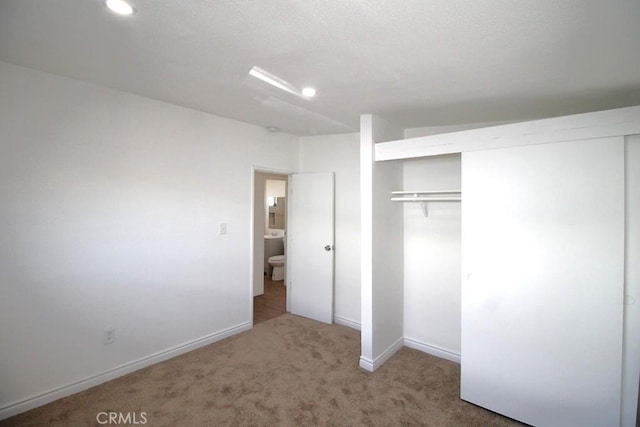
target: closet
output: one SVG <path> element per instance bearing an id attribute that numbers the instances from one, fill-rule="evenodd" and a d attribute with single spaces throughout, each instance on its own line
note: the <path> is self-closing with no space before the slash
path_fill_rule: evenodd
<path id="1" fill-rule="evenodd" d="M 399 205 L 423 205 L 427 222 L 434 202 L 449 203 L 461 197 L 460 226 L 460 327 L 461 399 L 536 426 L 631 426 L 635 424 L 640 366 L 640 349 L 636 343 L 640 322 L 636 300 L 640 295 L 640 276 L 635 265 L 640 265 L 639 192 L 640 137 L 632 136 L 640 133 L 640 106 L 405 140 L 397 129 L 371 115 L 360 122 L 370 128 L 361 133 L 362 159 L 363 186 L 362 207 L 364 220 L 362 232 L 372 235 L 369 257 L 385 251 L 378 237 L 398 232 L 404 237 L 392 248 L 400 251 L 400 260 L 392 258 L 385 263 L 370 262 L 368 275 L 363 271 L 362 368 L 374 370 L 403 345 L 416 346 L 401 319 L 399 328 L 392 316 L 404 319 L 417 301 L 406 301 L 382 309 L 375 303 L 395 292 L 403 295 L 415 256 L 401 225 L 407 219 Z M 461 188 L 405 188 L 401 173 L 408 160 L 443 155 L 460 155 Z M 437 347 L 420 349 L 441 356 Z M 383 192 L 387 203 L 380 202 Z"/>

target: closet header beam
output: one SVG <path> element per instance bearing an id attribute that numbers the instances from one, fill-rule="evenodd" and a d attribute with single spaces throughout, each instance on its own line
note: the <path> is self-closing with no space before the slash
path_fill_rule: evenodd
<path id="1" fill-rule="evenodd" d="M 640 134 L 640 106 L 631 107 L 546 119 L 482 128 L 436 135 L 385 142 L 375 144 L 375 160 L 380 161 L 404 159 L 491 149 L 565 141 L 582 140 L 623 135 Z"/>

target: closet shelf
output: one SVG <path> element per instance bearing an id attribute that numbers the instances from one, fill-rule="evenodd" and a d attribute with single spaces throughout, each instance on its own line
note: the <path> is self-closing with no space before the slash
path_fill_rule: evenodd
<path id="1" fill-rule="evenodd" d="M 461 201 L 461 190 L 430 190 L 428 191 L 391 191 L 391 201 L 398 202 L 450 202 Z"/>

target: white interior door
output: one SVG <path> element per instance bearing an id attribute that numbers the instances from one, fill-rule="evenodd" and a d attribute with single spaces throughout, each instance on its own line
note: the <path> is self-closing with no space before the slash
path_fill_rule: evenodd
<path id="1" fill-rule="evenodd" d="M 294 174 L 289 177 L 288 194 L 289 205 L 286 255 L 287 271 L 287 300 L 290 305 L 289 309 L 292 313 L 327 323 L 333 323 L 333 311 L 334 243 L 334 173 L 313 173 L 311 174 Z"/>
<path id="2" fill-rule="evenodd" d="M 624 235 L 624 138 L 608 138 L 594 140 L 569 142 L 462 153 L 462 285 L 461 398 L 535 426 L 618 426 L 620 422 L 623 302 Z"/>

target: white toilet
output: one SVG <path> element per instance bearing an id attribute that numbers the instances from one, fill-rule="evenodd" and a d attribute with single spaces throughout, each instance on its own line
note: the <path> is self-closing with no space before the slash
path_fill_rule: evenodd
<path id="1" fill-rule="evenodd" d="M 272 267 L 272 271 L 271 280 L 276 281 L 283 281 L 284 277 L 285 255 L 276 255 L 268 258 L 268 264 Z M 286 241 L 284 237 L 283 239 L 284 249 L 286 255 Z"/>
<path id="2" fill-rule="evenodd" d="M 271 280 L 276 281 L 280 281 L 284 280 L 284 271 L 285 255 L 277 255 L 268 258 L 268 262 L 272 269 L 272 273 Z"/>

